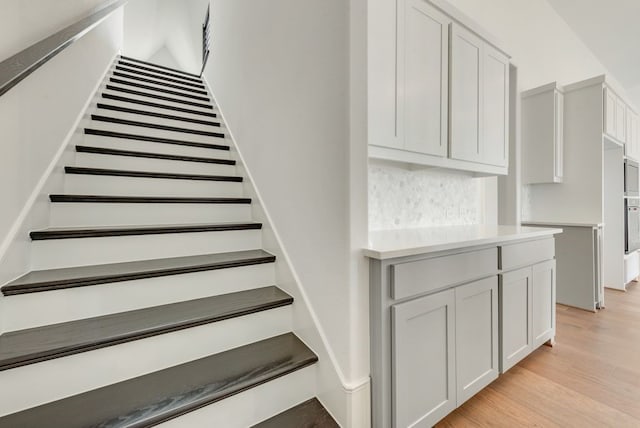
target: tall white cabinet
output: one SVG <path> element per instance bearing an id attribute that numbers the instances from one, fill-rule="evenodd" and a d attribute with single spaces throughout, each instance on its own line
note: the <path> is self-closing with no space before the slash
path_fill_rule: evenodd
<path id="1" fill-rule="evenodd" d="M 374 15 L 371 21 L 375 25 L 377 42 L 371 44 L 370 56 L 369 103 L 369 154 L 371 158 L 391 160 L 405 163 L 469 171 L 478 175 L 508 175 L 509 81 L 509 57 L 478 27 L 464 18 L 453 7 L 438 0 L 398 0 L 390 3 L 387 15 Z M 391 7 L 395 2 L 397 9 Z"/>

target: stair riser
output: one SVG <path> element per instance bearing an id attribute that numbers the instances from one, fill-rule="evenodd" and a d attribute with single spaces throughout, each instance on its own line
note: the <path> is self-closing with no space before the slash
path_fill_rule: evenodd
<path id="1" fill-rule="evenodd" d="M 287 332 L 291 330 L 291 307 L 283 307 L 258 313 L 174 332 L 47 361 L 0 372 L 0 416 L 12 413 L 65 397 L 111 384 L 190 361 Z M 82 376 L 71 376 L 70 373 L 82 373 Z"/>
<path id="2" fill-rule="evenodd" d="M 172 233 L 156 235 L 142 235 L 107 237 L 45 240 L 32 242 L 32 268 L 36 270 L 144 260 L 159 258 L 176 257 L 223 252 L 240 251 L 261 248 L 261 230 L 241 230 L 239 231 L 181 233 Z"/>
<path id="3" fill-rule="evenodd" d="M 251 207 L 247 204 L 186 204 L 108 203 L 52 203 L 51 208 L 50 227 L 73 227 L 143 225 L 158 224 L 198 224 L 224 222 L 242 222 L 251 220 Z"/>
<path id="4" fill-rule="evenodd" d="M 134 113 L 123 112 L 111 109 L 97 108 L 93 114 L 121 119 L 164 125 L 165 125 L 209 132 L 220 132 L 221 127 L 212 125 L 208 125 L 173 119 L 157 117 Z M 138 110 L 146 110 L 146 107 L 140 106 Z M 219 123 L 213 117 L 211 122 Z M 176 115 L 182 117 L 181 113 Z"/>
<path id="5" fill-rule="evenodd" d="M 157 107 L 145 105 L 129 101 L 124 101 L 102 97 L 100 97 L 96 103 L 92 104 L 92 107 L 96 108 L 98 103 L 101 103 L 148 111 L 163 114 L 173 115 L 190 118 L 198 120 L 212 121 L 216 121 L 220 119 L 219 114 L 215 117 L 182 111 L 177 111 L 166 108 L 165 102 L 160 100 L 152 100 L 146 99 L 143 101 L 148 101 L 156 104 L 160 104 L 162 107 Z M 207 110 L 206 113 L 218 114 L 218 110 L 214 109 L 212 110 Z M 137 98 L 134 96 L 130 96 L 126 94 L 117 94 L 126 98 Z M 186 108 L 187 110 L 191 110 L 189 106 L 177 106 Z M 195 108 L 193 110 L 200 111 L 202 109 Z"/>
<path id="6" fill-rule="evenodd" d="M 192 180 L 126 177 L 76 174 L 65 174 L 65 192 L 71 194 L 98 195 L 139 196 L 166 196 L 189 197 L 242 197 L 242 183 Z"/>
<path id="7" fill-rule="evenodd" d="M 216 109 L 210 108 L 214 105 L 210 102 L 201 101 L 173 95 L 148 91 L 122 85 L 114 84 L 108 84 L 112 88 L 107 88 L 107 84 L 101 87 L 101 93 L 109 93 L 115 95 L 131 98 L 178 107 L 190 109 L 206 113 L 215 113 Z M 141 94 L 128 92 L 131 90 L 141 93 Z M 154 95 L 158 95 L 164 98 L 158 98 Z"/>
<path id="8" fill-rule="evenodd" d="M 190 174 L 223 175 L 236 175 L 236 167 L 231 165 L 159 159 L 87 153 L 80 153 L 76 153 L 75 162 L 76 166 L 107 169 L 118 169 L 136 171 L 158 172 Z M 224 159 L 228 159 L 227 155 Z"/>
<path id="9" fill-rule="evenodd" d="M 123 138 L 107 137 L 94 135 L 84 134 L 83 139 L 83 145 L 124 150 L 148 152 L 201 157 L 213 157 L 223 159 L 230 159 L 230 151 L 224 150 L 196 147 L 187 146 L 172 144 L 136 140 Z M 144 135 L 144 133 L 137 133 L 137 135 Z"/>
<path id="10" fill-rule="evenodd" d="M 195 142 L 209 144 L 218 144 L 227 145 L 229 144 L 225 138 L 192 134 L 188 133 L 155 129 L 141 126 L 136 126 L 105 122 L 93 120 L 88 120 L 84 122 L 84 127 L 89 128 L 108 131 L 132 134 L 141 135 L 152 137 L 173 139 L 183 141 Z M 225 133 L 224 128 L 211 132 Z"/>
<path id="11" fill-rule="evenodd" d="M 144 76 L 139 76 L 146 79 L 153 80 L 155 82 L 148 82 L 121 76 L 114 75 L 113 72 L 116 71 L 119 73 L 128 74 L 114 69 L 108 76 L 108 84 L 123 85 L 122 83 L 115 83 L 119 81 L 127 82 L 127 86 L 144 91 L 149 89 L 139 87 L 134 85 L 142 85 L 150 87 L 160 92 L 167 91 L 175 92 L 186 95 L 191 95 L 203 98 L 211 98 L 207 93 L 195 92 L 190 91 L 189 89 L 193 89 L 197 91 L 207 91 L 199 88 L 185 86 L 178 83 L 170 82 L 166 82 L 167 84 L 174 85 L 179 87 L 168 86 L 164 85 L 162 81 Z"/>
<path id="12" fill-rule="evenodd" d="M 273 263 L 263 264 L 136 280 L 119 282 L 51 291 L 10 296 L 4 308 L 5 331 L 12 331 L 139 309 L 269 286 L 276 283 Z"/>
<path id="13" fill-rule="evenodd" d="M 316 394 L 313 386 L 316 382 L 316 366 L 310 366 L 223 400 L 161 424 L 157 427 L 168 428 L 204 427 L 211 426 L 211 421 L 215 421 L 215 427 L 236 428 L 245 428 L 256 424 L 270 417 L 311 398 Z"/>

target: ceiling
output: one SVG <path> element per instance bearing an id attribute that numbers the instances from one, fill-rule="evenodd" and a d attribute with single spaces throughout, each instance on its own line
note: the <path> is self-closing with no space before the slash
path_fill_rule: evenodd
<path id="1" fill-rule="evenodd" d="M 640 0 L 547 0 L 550 4 L 592 51 L 615 78 L 625 87 L 636 106 L 640 106 Z"/>

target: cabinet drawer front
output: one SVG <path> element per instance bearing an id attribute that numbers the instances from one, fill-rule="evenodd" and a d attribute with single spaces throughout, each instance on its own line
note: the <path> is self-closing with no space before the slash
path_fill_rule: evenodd
<path id="1" fill-rule="evenodd" d="M 437 290 L 447 286 L 465 282 L 495 274 L 497 270 L 497 247 L 477 251 L 398 264 L 392 266 L 392 277 L 391 298 L 396 300 L 419 294 Z"/>
<path id="2" fill-rule="evenodd" d="M 503 270 L 507 270 L 523 266 L 530 265 L 543 261 L 553 259 L 555 255 L 555 242 L 553 238 L 525 242 L 508 245 L 504 245 L 500 247 L 499 269 Z"/>

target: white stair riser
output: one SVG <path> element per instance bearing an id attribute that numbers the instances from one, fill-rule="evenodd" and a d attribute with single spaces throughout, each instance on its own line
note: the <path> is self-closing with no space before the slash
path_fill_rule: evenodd
<path id="1" fill-rule="evenodd" d="M 113 155 L 109 155 L 78 152 L 75 156 L 75 165 L 84 167 L 141 171 L 174 173 L 193 174 L 222 175 L 236 175 L 236 167 L 232 165 L 197 162 L 169 160 Z M 214 159 L 214 155 L 208 157 Z"/>
<path id="2" fill-rule="evenodd" d="M 310 366 L 220 401 L 161 424 L 157 427 L 166 428 L 205 427 L 213 426 L 228 428 L 244 428 L 249 427 L 312 398 L 317 394 L 314 388 L 316 370 L 315 366 Z"/>
<path id="3" fill-rule="evenodd" d="M 123 97 L 136 99 L 165 105 L 179 107 L 209 113 L 216 112 L 216 109 L 205 107 L 207 105 L 213 107 L 213 103 L 196 100 L 183 98 L 167 94 L 152 93 L 168 99 L 161 99 L 150 96 L 149 97 L 145 90 L 138 89 L 121 85 L 114 84 L 110 86 L 117 89 L 109 89 L 105 86 L 101 86 L 101 93 L 108 93 Z M 139 92 L 144 93 L 144 95 L 139 95 L 130 93 L 123 91 L 130 89 Z M 187 103 L 182 101 L 187 101 Z"/>
<path id="4" fill-rule="evenodd" d="M 176 275 L 104 284 L 36 293 L 25 294 L 8 297 L 3 308 L 5 322 L 4 326 L 6 331 L 12 331 L 110 314 L 184 301 L 275 285 L 274 263 L 263 264 Z"/>
<path id="5" fill-rule="evenodd" d="M 209 109 L 205 111 L 208 113 L 212 113 L 217 114 L 217 117 L 206 116 L 198 114 L 181 111 L 177 111 L 163 107 L 154 107 L 126 101 L 120 101 L 100 96 L 97 100 L 97 102 L 92 104 L 94 111 L 97 103 L 102 103 L 112 105 L 141 110 L 190 118 L 209 121 L 219 121 L 221 120 L 218 109 Z M 147 101 L 164 106 L 166 103 L 161 100 L 151 100 L 147 98 L 145 101 Z M 196 108 L 192 108 L 187 105 L 180 105 L 179 107 L 191 110 L 202 111 L 202 109 Z M 132 96 L 128 94 L 121 93 L 120 96 L 128 98 L 141 99 L 140 97 Z"/>
<path id="6" fill-rule="evenodd" d="M 130 90 L 137 91 L 147 94 L 151 94 L 195 103 L 209 105 L 213 105 L 213 100 L 207 95 L 193 94 L 200 98 L 207 98 L 205 99 L 199 99 L 190 97 L 188 93 L 180 90 L 167 88 L 169 90 L 176 93 L 168 93 L 156 85 L 147 85 L 153 87 L 153 89 L 136 87 L 129 84 L 109 81 L 105 81 L 105 89 L 107 85 Z"/>
<path id="7" fill-rule="evenodd" d="M 114 70 L 116 65 L 130 69 L 142 71 L 146 73 L 154 73 L 157 75 L 165 76 L 170 78 L 187 81 L 192 83 L 199 84 L 201 83 L 200 79 L 197 77 L 189 75 L 184 75 L 181 73 L 168 70 L 158 67 L 152 64 L 139 64 L 134 61 L 127 60 L 126 58 L 119 59 L 124 63 L 116 62 L 113 68 Z M 145 67 L 145 69 L 140 69 L 130 64 L 142 66 L 140 67 Z"/>
<path id="8" fill-rule="evenodd" d="M 211 157 L 223 159 L 230 159 L 230 151 L 216 149 L 186 146 L 182 145 L 162 143 L 150 141 L 143 141 L 125 138 L 119 138 L 85 134 L 83 137 L 83 145 L 125 150 L 188 156 L 205 157 Z M 134 135 L 144 135 L 146 134 L 138 132 Z M 225 139 L 221 145 L 227 145 Z"/>
<path id="9" fill-rule="evenodd" d="M 209 132 L 220 132 L 221 126 L 216 126 L 165 118 L 145 115 L 134 113 L 123 112 L 115 110 L 97 108 L 93 114 L 110 117 L 127 120 L 137 121 L 177 127 L 195 130 L 199 130 Z M 146 110 L 143 105 L 141 110 Z M 182 116 L 178 114 L 177 116 Z"/>
<path id="10" fill-rule="evenodd" d="M 251 220 L 251 206 L 247 204 L 158 204 L 136 203 L 52 203 L 51 208 L 50 227 L 71 227 L 110 226 L 166 224 L 196 224 L 226 222 L 247 222 Z"/>
<path id="11" fill-rule="evenodd" d="M 199 97 L 209 98 L 211 103 L 212 101 L 208 93 L 194 92 L 190 91 L 189 89 L 206 92 L 206 89 L 187 86 L 175 82 L 163 81 L 159 79 L 146 76 L 139 76 L 142 78 L 154 81 L 152 82 L 138 80 L 130 77 L 116 76 L 112 72 L 107 76 L 108 80 L 108 84 L 112 84 L 120 86 L 126 86 L 136 90 L 145 91 L 149 89 L 132 86 L 138 84 L 148 86 L 153 88 L 161 93 L 166 90 L 183 94 L 182 96 L 189 95 L 193 95 Z M 111 79 L 131 83 L 126 85 L 125 84 L 112 82 Z M 131 75 L 133 74 L 115 70 L 113 71 L 116 72 Z M 165 83 L 172 85 L 178 86 L 180 87 L 171 87 L 164 84 Z M 167 96 L 174 96 L 171 94 L 167 94 Z M 198 102 L 201 100 L 194 100 L 194 101 Z"/>
<path id="12" fill-rule="evenodd" d="M 165 196 L 188 197 L 241 197 L 243 190 L 242 183 L 236 182 L 192 180 L 174 179 L 129 177 L 74 174 L 65 174 L 65 192 L 72 194 L 95 195 L 140 196 Z"/>
<path id="13" fill-rule="evenodd" d="M 0 372 L 0 415 L 4 415 L 142 375 L 167 368 L 290 331 L 291 327 L 291 307 L 284 307 L 202 326 L 187 329 L 34 364 Z M 82 373 L 77 376 L 69 375 L 73 373 Z"/>
<path id="14" fill-rule="evenodd" d="M 162 130 L 139 126 L 126 125 L 93 120 L 88 120 L 84 122 L 84 126 L 93 129 L 116 132 L 140 135 L 184 141 L 209 144 L 218 144 L 229 145 L 228 141 L 224 138 L 186 133 L 177 131 L 170 131 Z M 210 132 L 225 133 L 224 127 Z"/>
<path id="15" fill-rule="evenodd" d="M 223 252 L 240 251 L 261 248 L 261 230 L 240 230 L 240 231 L 173 233 L 153 235 L 141 235 L 89 238 L 42 240 L 32 242 L 32 270 L 38 270 L 111 263 L 205 254 Z"/>

